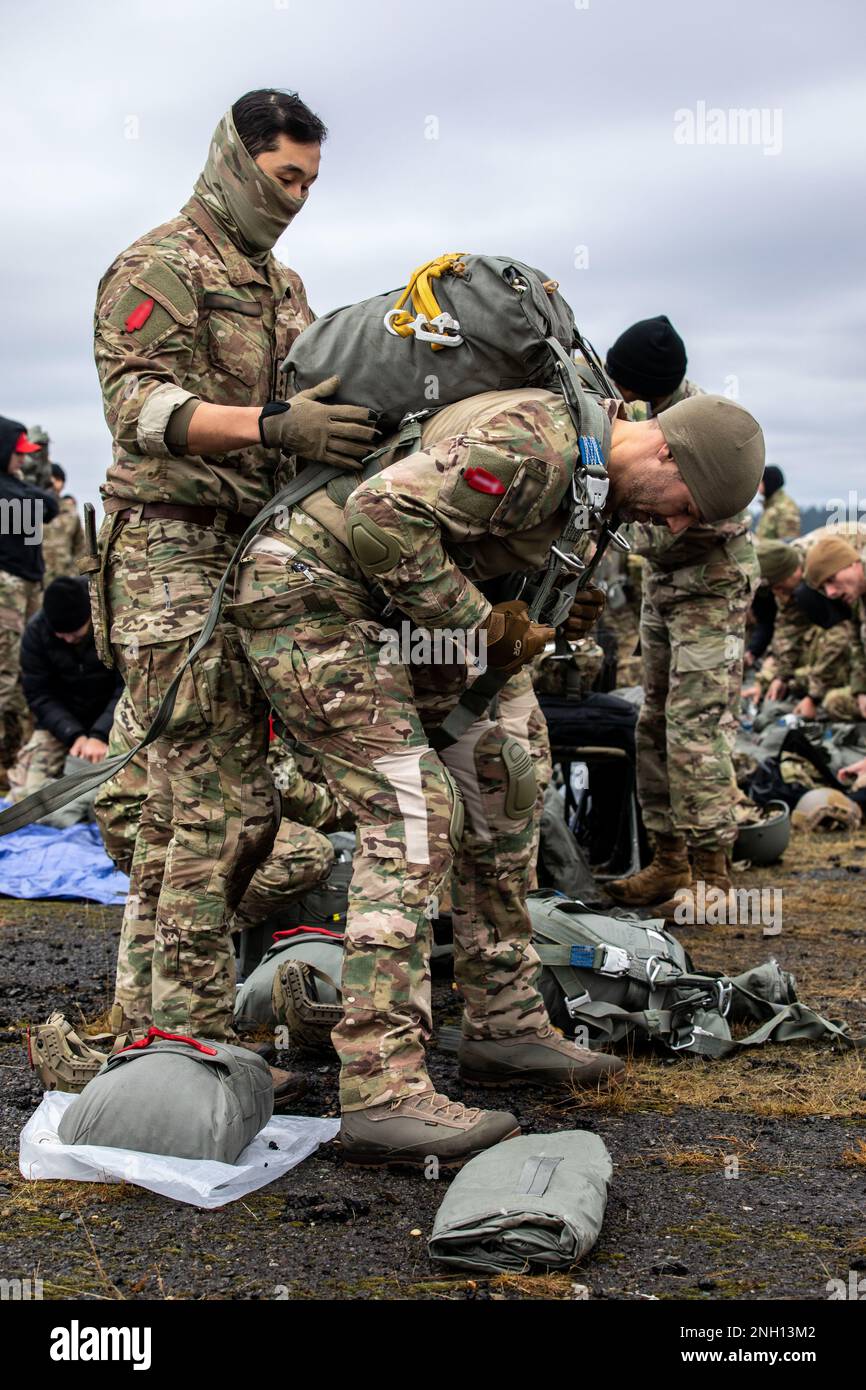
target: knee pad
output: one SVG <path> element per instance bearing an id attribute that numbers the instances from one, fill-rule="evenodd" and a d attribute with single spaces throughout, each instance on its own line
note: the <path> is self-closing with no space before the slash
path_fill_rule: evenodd
<path id="1" fill-rule="evenodd" d="M 508 820 L 525 821 L 532 815 L 536 800 L 536 781 L 531 757 L 528 751 L 516 738 L 509 736 L 502 744 L 501 755 L 506 773 L 506 794 L 504 808 Z"/>

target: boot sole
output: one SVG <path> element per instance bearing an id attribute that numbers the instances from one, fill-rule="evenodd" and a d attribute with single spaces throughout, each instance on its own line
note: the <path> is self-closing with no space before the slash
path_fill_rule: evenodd
<path id="1" fill-rule="evenodd" d="M 493 1089 L 509 1089 L 513 1087 L 533 1087 L 547 1089 L 558 1089 L 574 1087 L 583 1088 L 596 1088 L 600 1082 L 612 1086 L 619 1085 L 624 1072 L 602 1073 L 590 1078 L 581 1078 L 573 1073 L 567 1076 L 545 1078 L 526 1074 L 518 1074 L 512 1077 L 505 1078 L 475 1075 L 461 1070 L 458 1074 L 462 1083 Z"/>
<path id="2" fill-rule="evenodd" d="M 459 1169 L 473 1158 L 493 1147 L 493 1144 L 486 1144 L 458 1157 L 449 1158 L 426 1154 L 422 1156 L 356 1153 L 346 1149 L 337 1138 L 337 1144 L 343 1162 L 354 1166 L 398 1168 L 416 1171 L 426 1167 L 431 1157 L 435 1157 L 440 1170 L 454 1171 Z M 519 1126 L 494 1142 L 499 1143 L 520 1136 L 521 1130 Z"/>

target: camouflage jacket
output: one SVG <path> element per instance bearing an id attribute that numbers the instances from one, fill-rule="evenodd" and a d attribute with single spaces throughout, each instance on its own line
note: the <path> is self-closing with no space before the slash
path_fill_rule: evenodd
<path id="1" fill-rule="evenodd" d="M 807 695 L 817 702 L 821 701 L 828 690 L 848 684 L 851 648 L 855 635 L 851 622 L 842 622 L 826 629 L 812 622 L 792 598 L 786 601 L 777 599 L 777 612 L 770 650 L 757 675 L 758 684 L 766 686 L 777 677 L 788 686 L 787 695 L 799 697 Z"/>
<path id="2" fill-rule="evenodd" d="M 856 639 L 851 646 L 851 673 L 850 682 L 853 695 L 866 694 L 866 594 L 852 605 L 852 614 L 856 632 Z M 866 572 L 866 546 L 858 546 L 863 567 Z"/>
<path id="3" fill-rule="evenodd" d="M 692 527 L 675 537 L 667 527 L 637 524 L 630 527 L 628 534 L 634 549 L 648 560 L 648 578 L 652 577 L 654 571 L 668 573 L 693 566 L 717 565 L 731 542 L 747 533 L 751 525 L 750 513 L 743 511 L 736 516 L 717 523 L 707 523 Z M 686 378 L 677 389 L 655 409 L 649 403 L 633 402 L 628 407 L 629 418 L 637 420 L 653 418 L 680 401 L 703 393 L 702 389 Z M 748 547 L 741 545 L 735 548 L 742 558 L 748 555 Z"/>
<path id="4" fill-rule="evenodd" d="M 219 228 L 201 202 L 193 196 L 178 216 L 142 237 L 116 259 L 99 284 L 95 318 L 95 357 L 103 394 L 104 411 L 113 439 L 113 461 L 101 491 L 108 513 L 138 501 L 210 506 L 252 516 L 273 495 L 280 454 L 255 445 L 222 456 L 177 457 L 167 447 L 163 435 L 172 412 L 192 396 L 224 406 L 260 406 L 280 394 L 277 368 L 292 342 L 312 318 L 300 278 L 270 256 L 262 270 L 245 258 Z"/>
<path id="5" fill-rule="evenodd" d="M 577 440 L 564 400 L 552 392 L 532 388 L 484 393 L 440 410 L 424 424 L 420 451 L 398 459 L 356 486 L 343 507 L 321 490 L 292 511 L 288 537 L 316 563 L 313 568 L 343 578 L 342 597 L 369 597 L 370 585 L 347 546 L 347 526 L 365 517 L 394 541 L 394 563 L 374 574 L 375 583 L 417 626 L 473 629 L 486 618 L 491 606 L 478 587 L 480 582 L 517 571 L 527 572 L 543 568 L 567 518 Z M 602 402 L 610 421 L 625 412 L 621 400 Z"/>
<path id="6" fill-rule="evenodd" d="M 60 511 L 51 525 L 43 533 L 42 549 L 45 566 L 45 586 L 60 576 L 78 576 L 78 564 L 84 552 L 84 534 L 75 499 L 69 495 L 60 498 Z"/>
<path id="7" fill-rule="evenodd" d="M 787 540 L 799 537 L 801 526 L 800 513 L 796 503 L 780 488 L 764 504 L 763 510 L 755 528 L 755 533 L 758 538 L 764 540 Z"/>

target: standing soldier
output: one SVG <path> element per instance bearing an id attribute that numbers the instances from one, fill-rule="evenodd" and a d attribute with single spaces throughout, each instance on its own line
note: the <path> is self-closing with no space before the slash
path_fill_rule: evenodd
<path id="1" fill-rule="evenodd" d="M 430 918 L 453 865 L 454 972 L 465 1002 L 459 1064 L 464 1081 L 482 1085 L 596 1085 L 622 1070 L 617 1058 L 579 1048 L 552 1030 L 536 981 L 538 963 L 526 903 L 536 806 L 533 748 L 544 730 L 523 668 L 554 634 L 529 618 L 526 602 L 489 602 L 480 586 L 515 571 L 542 571 L 572 511 L 571 484 L 579 443 L 563 398 L 541 389 L 488 391 L 438 411 L 423 426 L 420 452 L 403 457 L 397 444 L 377 461 L 382 470 L 340 498 L 341 478 L 292 509 L 288 529 L 270 525 L 249 547 L 241 563 L 231 616 L 279 718 L 293 739 L 314 749 L 331 788 L 356 819 L 358 842 L 350 890 L 342 987 L 344 1017 L 332 1034 L 341 1062 L 342 1145 L 358 1162 L 456 1163 L 517 1131 L 512 1114 L 467 1107 L 436 1092 L 426 1068 L 425 1043 L 430 1035 Z M 610 512 L 635 521 L 662 518 L 677 533 L 736 498 L 742 506 L 753 496 L 764 461 L 761 429 L 746 411 L 719 396 L 684 401 L 654 421 L 628 422 L 621 400 L 604 401 Z M 388 620 L 382 608 L 397 607 L 408 623 L 474 650 L 484 633 L 487 665 L 516 675 L 517 696 L 479 715 L 449 747 L 435 733 L 468 682 L 461 660 L 404 664 L 388 652 Z M 598 616 L 593 596 L 580 591 L 564 627 L 578 637 Z"/>
<path id="2" fill-rule="evenodd" d="M 784 475 L 781 469 L 773 465 L 769 465 L 765 468 L 759 491 L 763 499 L 763 510 L 755 528 L 755 535 L 762 540 L 791 540 L 799 537 L 801 528 L 800 512 L 796 503 L 784 490 Z"/>
<path id="3" fill-rule="evenodd" d="M 46 586 L 59 576 L 76 577 L 79 573 L 79 564 L 85 549 L 83 530 L 75 498 L 63 492 L 67 476 L 61 466 L 52 462 L 50 466 L 52 485 L 59 499 L 60 511 L 54 522 L 45 535 L 43 542 L 43 555 L 45 563 L 45 580 Z"/>
<path id="4" fill-rule="evenodd" d="M 26 714 L 20 679 L 20 643 L 25 626 L 40 607 L 44 572 L 41 544 L 44 524 L 57 517 L 58 505 L 55 495 L 25 480 L 22 475 L 30 459 L 40 453 L 40 446 L 30 441 L 23 424 L 0 416 L 0 772 L 13 766 L 22 739 L 22 719 Z"/>
<path id="5" fill-rule="evenodd" d="M 179 215 L 138 240 L 115 260 L 98 287 L 94 352 L 113 444 L 113 461 L 102 489 L 106 514 L 100 541 L 101 584 L 95 584 L 94 604 L 105 629 L 102 648 L 123 674 L 134 720 L 146 727 L 197 636 L 238 537 L 287 476 L 285 454 L 354 467 L 376 437 L 366 410 L 323 403 L 337 383 L 333 379 L 284 403 L 275 401 L 278 364 L 311 316 L 301 278 L 274 258 L 270 249 L 304 205 L 318 172 L 324 125 L 295 94 L 262 89 L 245 95 L 223 116 L 214 134 L 204 171 Z M 182 680 L 169 732 L 148 747 L 148 790 L 139 825 L 123 934 L 153 938 L 150 1014 L 122 1022 L 138 1029 L 148 1023 L 216 1040 L 233 1038 L 234 963 L 227 921 L 276 831 L 274 786 L 265 762 L 267 715 L 232 624 L 224 621 Z"/>
<path id="6" fill-rule="evenodd" d="M 646 695 L 637 726 L 638 790 L 643 818 L 655 848 L 652 863 L 637 873 L 607 885 L 613 900 L 628 906 L 661 905 L 658 912 L 673 913 L 673 893 L 701 881 L 726 893 L 731 886 L 727 858 L 738 832 L 733 810 L 736 783 L 731 756 L 739 718 L 746 615 L 760 576 L 746 510 L 731 518 L 694 527 L 680 537 L 659 526 L 636 527 L 635 546 L 645 557 L 640 637 Z M 635 418 L 654 418 L 684 400 L 701 395 L 701 389 L 684 378 L 687 364 L 685 345 L 665 315 L 634 324 L 619 337 L 608 353 L 607 367 Z"/>

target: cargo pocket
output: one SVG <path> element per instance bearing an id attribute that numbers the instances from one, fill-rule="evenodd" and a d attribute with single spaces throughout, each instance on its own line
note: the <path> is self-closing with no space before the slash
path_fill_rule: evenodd
<path id="1" fill-rule="evenodd" d="M 213 365 L 233 380 L 223 383 L 231 394 L 247 405 L 250 393 L 259 381 L 264 362 L 265 352 L 264 343 L 242 331 L 234 316 L 213 311 L 208 318 L 207 331 L 208 356 Z"/>
<path id="2" fill-rule="evenodd" d="M 152 722 L 169 688 L 192 649 L 196 638 L 192 636 L 184 642 L 175 644 L 168 648 L 150 645 L 140 648 L 140 661 L 144 668 L 143 681 L 146 697 L 146 717 L 148 726 Z M 176 732 L 183 732 L 187 737 L 191 734 L 203 735 L 211 725 L 211 706 L 207 684 L 195 662 L 183 672 L 174 705 L 164 737 L 169 737 Z M 136 709 L 137 716 L 141 719 L 141 711 Z"/>

